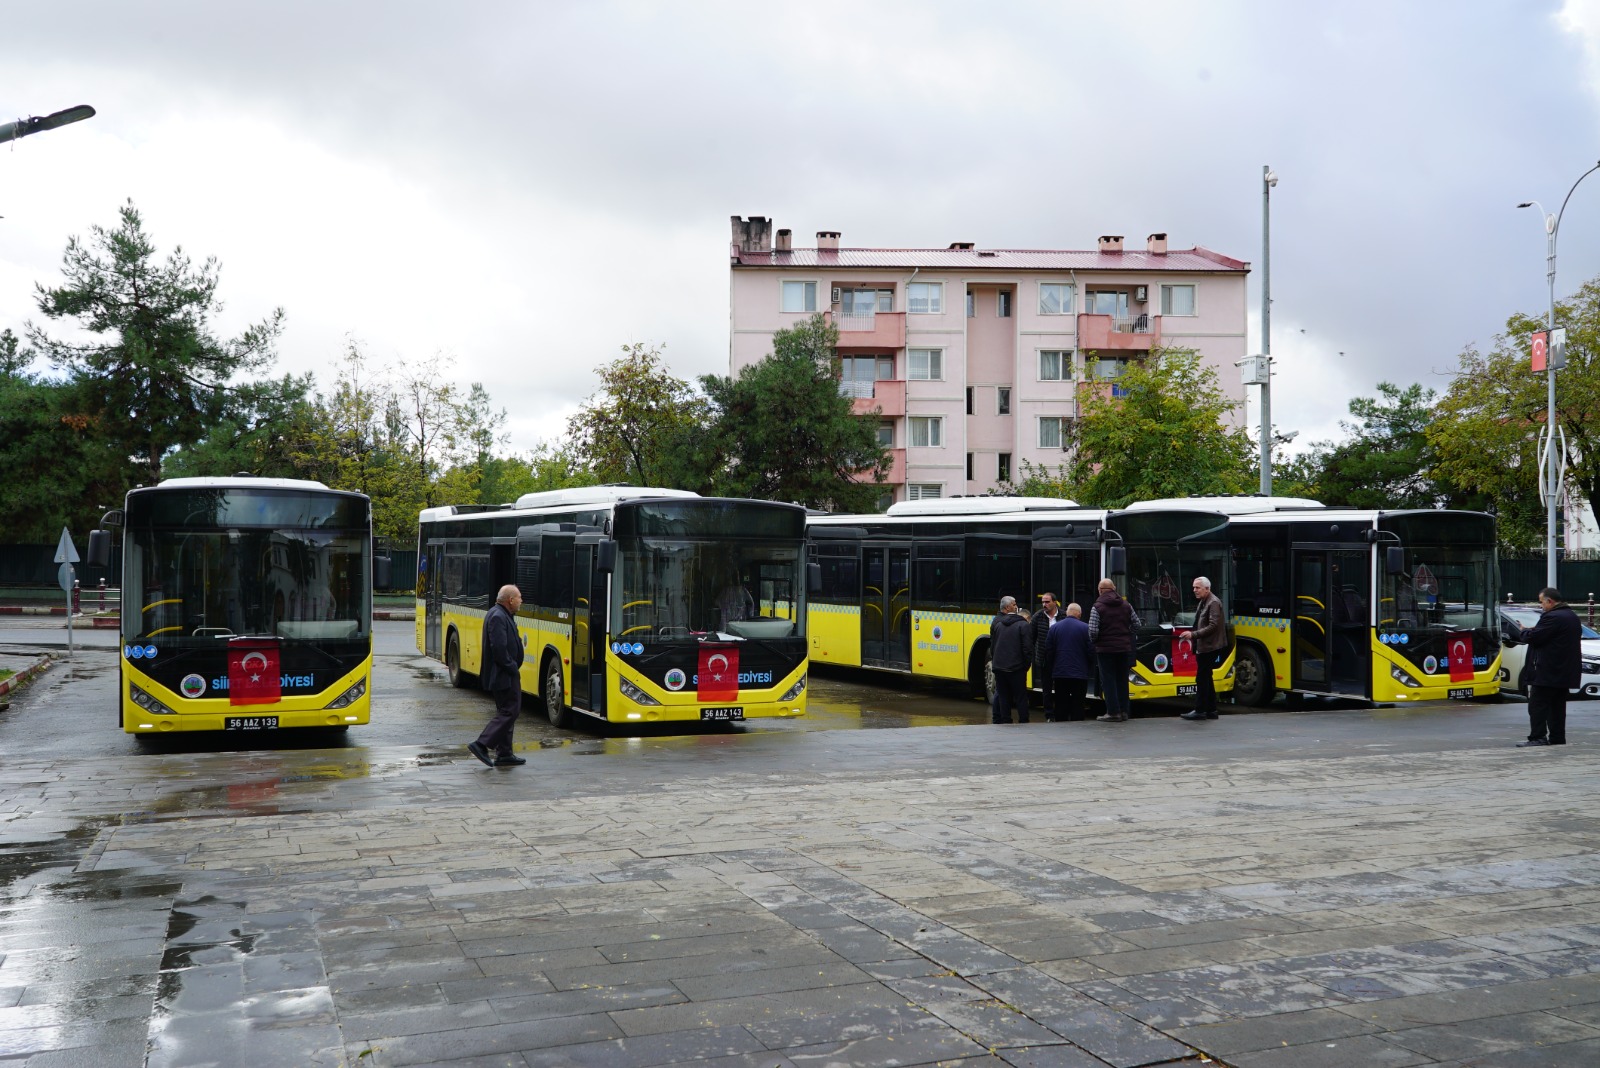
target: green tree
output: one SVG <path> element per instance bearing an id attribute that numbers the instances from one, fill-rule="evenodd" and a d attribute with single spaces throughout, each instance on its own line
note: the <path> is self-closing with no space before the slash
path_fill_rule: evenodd
<path id="1" fill-rule="evenodd" d="M 1416 384 L 1403 388 L 1385 381 L 1377 384 L 1378 397 L 1357 397 L 1349 402 L 1349 411 L 1356 421 L 1340 421 L 1347 438 L 1342 443 L 1318 442 L 1312 450 L 1320 468 L 1316 480 L 1319 498 L 1324 504 L 1357 508 L 1429 508 L 1444 504 L 1449 496 L 1434 479 L 1435 455 L 1426 433 L 1433 416 L 1434 392 Z"/>
<path id="2" fill-rule="evenodd" d="M 170 453 L 163 462 L 163 476 L 223 476 L 246 472 L 263 477 L 322 478 L 316 446 L 317 434 L 323 416 L 314 393 L 315 377 L 309 373 L 302 376 L 286 374 L 281 378 L 243 384 L 234 393 L 233 401 L 198 442 Z"/>
<path id="3" fill-rule="evenodd" d="M 1228 427 L 1224 418 L 1238 406 L 1223 394 L 1214 369 L 1204 366 L 1194 349 L 1173 348 L 1153 351 L 1149 360 L 1133 365 L 1117 380 L 1118 392 L 1090 393 L 1082 402 L 1078 422 L 1069 431 L 1072 473 L 1070 497 L 1090 507 L 1122 507 L 1133 500 L 1246 492 L 1254 488 L 1255 448 L 1247 431 Z"/>
<path id="4" fill-rule="evenodd" d="M 681 488 L 686 450 L 707 417 L 706 401 L 688 383 L 669 374 L 659 349 L 639 343 L 623 346 L 622 355 L 597 370 L 602 385 L 568 421 L 571 453 L 581 466 L 593 472 L 599 481 Z"/>
<path id="5" fill-rule="evenodd" d="M 38 309 L 51 320 L 72 319 L 88 340 L 56 339 L 30 323 L 27 338 L 49 361 L 73 375 L 78 410 L 120 454 L 130 458 L 129 481 L 158 481 L 163 461 L 173 449 L 198 443 L 237 400 L 230 384 L 236 376 L 261 372 L 271 364 L 284 317 L 281 308 L 231 340 L 215 336 L 210 319 L 223 308 L 216 297 L 220 268 L 214 256 L 196 268 L 179 246 L 162 262 L 157 262 L 155 245 L 145 232 L 140 214 L 130 201 L 120 209 L 120 225 L 115 229 L 92 227 L 89 241 L 71 237 L 63 257 L 64 285 L 55 288 L 37 287 Z"/>
<path id="6" fill-rule="evenodd" d="M 700 381 L 714 414 L 702 445 L 683 454 L 698 458 L 705 489 L 721 495 L 797 502 L 812 507 L 851 511 L 872 510 L 892 459 L 876 438 L 880 418 L 854 415 L 852 399 L 841 393 L 837 328 L 818 315 L 773 335 L 773 353 L 732 377 L 706 376 Z"/>

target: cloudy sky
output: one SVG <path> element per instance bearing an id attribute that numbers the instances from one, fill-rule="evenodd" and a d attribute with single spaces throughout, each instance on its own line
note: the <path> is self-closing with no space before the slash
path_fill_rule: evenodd
<path id="1" fill-rule="evenodd" d="M 801 236 L 837 228 L 848 245 L 1089 249 L 1099 234 L 1168 231 L 1175 248 L 1198 244 L 1260 264 L 1262 165 L 1280 174 L 1272 202 L 1274 417 L 1305 440 L 1332 435 L 1348 401 L 1384 379 L 1442 387 L 1463 345 L 1487 346 L 1510 312 L 1545 307 L 1544 233 L 1526 198 L 1556 211 L 1573 180 L 1600 160 L 1600 0 L 1278 3 L 897 2 L 469 2 L 55 2 L 7 9 L 0 116 L 40 115 L 87 102 L 96 118 L 0 148 L 0 328 L 38 319 L 32 287 L 56 282 L 66 238 L 115 221 L 118 205 L 131 197 L 159 245 L 222 260 L 223 327 L 233 332 L 281 305 L 288 312 L 280 366 L 327 376 L 350 335 L 386 362 L 447 354 L 459 382 L 481 381 L 510 413 L 514 447 L 560 435 L 566 416 L 596 387 L 593 368 L 631 341 L 662 343 L 677 375 L 727 372 L 728 216 L 762 214 Z M 1600 174 L 1581 185 L 1562 221 L 1558 293 L 1600 273 Z"/>

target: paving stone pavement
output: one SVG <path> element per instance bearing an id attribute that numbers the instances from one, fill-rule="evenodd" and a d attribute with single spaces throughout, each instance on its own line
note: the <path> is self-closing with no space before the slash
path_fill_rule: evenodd
<path id="1" fill-rule="evenodd" d="M 934 760 L 919 735 L 961 736 L 973 755 L 1006 728 L 967 727 L 828 738 L 694 740 L 681 774 L 645 776 L 625 791 L 568 752 L 534 752 L 526 769 L 483 771 L 461 751 L 359 757 L 348 753 L 152 757 L 138 767 L 13 759 L 0 766 L 0 1062 L 27 1065 L 259 1065 L 654 1066 L 1001 1065 L 1073 1068 L 1215 1062 L 1236 1066 L 1600 1064 L 1600 804 L 1592 744 L 1530 754 L 1502 746 L 1316 756 L 1092 757 L 1074 751 L 1069 732 L 1038 733 L 1027 758 Z M 782 745 L 788 771 L 746 770 L 744 755 Z M 844 743 L 856 759 L 828 759 Z"/>

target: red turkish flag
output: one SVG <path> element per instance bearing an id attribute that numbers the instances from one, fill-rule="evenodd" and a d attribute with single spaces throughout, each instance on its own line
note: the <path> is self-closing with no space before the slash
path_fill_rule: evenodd
<path id="1" fill-rule="evenodd" d="M 1531 367 L 1534 372 L 1547 370 L 1548 336 L 1546 331 L 1537 331 L 1532 334 L 1531 343 Z"/>
<path id="2" fill-rule="evenodd" d="M 276 641 L 250 638 L 236 638 L 229 641 L 228 652 L 229 699 L 231 705 L 278 703 L 281 699 L 281 678 L 279 649 Z"/>
<path id="3" fill-rule="evenodd" d="M 1171 652 L 1172 674 L 1176 677 L 1193 678 L 1197 676 L 1197 660 L 1190 630 L 1175 628 L 1173 632 Z"/>
<path id="4" fill-rule="evenodd" d="M 1457 634 L 1450 637 L 1449 642 L 1448 660 L 1451 682 L 1470 682 L 1473 678 L 1473 666 L 1472 643 L 1470 636 Z"/>
<path id="5" fill-rule="evenodd" d="M 697 688 L 697 698 L 702 701 L 736 701 L 739 693 L 739 651 L 737 645 L 717 643 L 701 643 L 699 650 Z"/>

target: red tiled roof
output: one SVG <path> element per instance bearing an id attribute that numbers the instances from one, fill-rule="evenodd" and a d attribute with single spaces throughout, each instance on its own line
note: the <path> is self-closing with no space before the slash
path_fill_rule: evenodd
<path id="1" fill-rule="evenodd" d="M 841 248 L 837 250 L 801 248 L 786 252 L 772 251 L 761 253 L 744 252 L 732 245 L 732 266 L 736 268 L 937 268 L 963 270 L 1047 271 L 1072 270 L 1217 272 L 1249 272 L 1249 263 L 1198 246 L 1157 255 L 1139 249 L 1122 252 L 1027 250 Z"/>

